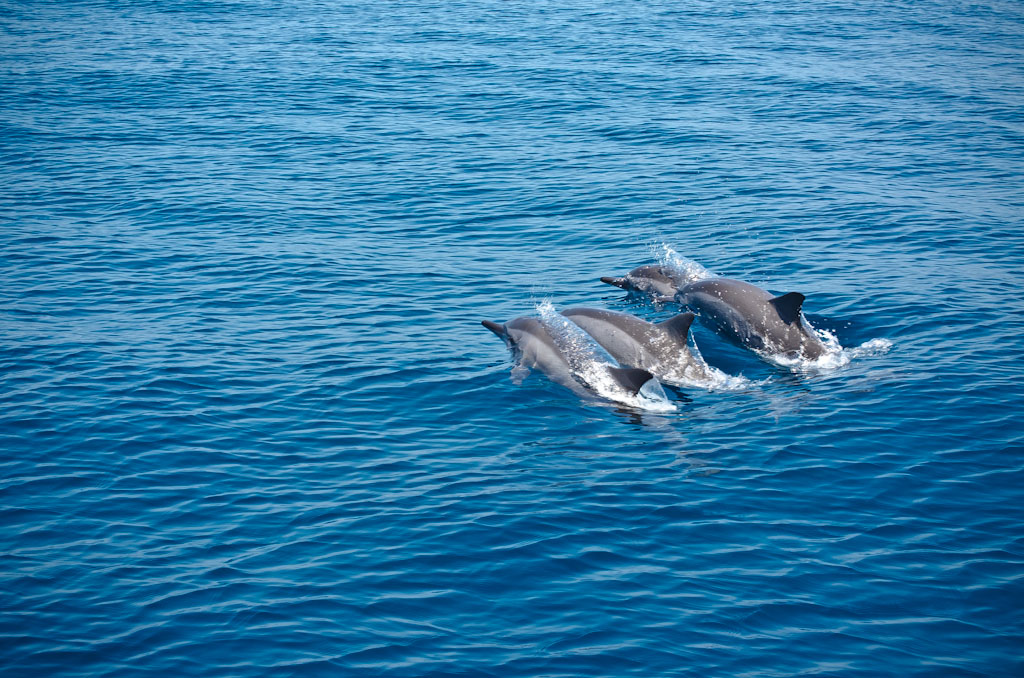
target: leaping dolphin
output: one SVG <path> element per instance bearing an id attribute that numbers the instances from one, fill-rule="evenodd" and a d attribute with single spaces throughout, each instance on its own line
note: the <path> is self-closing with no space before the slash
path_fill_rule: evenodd
<path id="1" fill-rule="evenodd" d="M 823 343 L 804 321 L 802 314 L 803 294 L 793 292 L 776 296 L 752 284 L 728 278 L 710 278 L 687 281 L 664 267 L 641 266 L 622 278 L 601 278 L 602 281 L 628 290 L 648 293 L 657 301 L 675 301 L 696 312 L 723 334 L 744 346 L 771 355 L 797 356 L 807 359 L 816 359 L 828 352 Z"/>
<path id="2" fill-rule="evenodd" d="M 586 398 L 593 398 L 596 384 L 587 382 L 587 376 L 574 369 L 566 355 L 547 328 L 539 319 L 527 317 L 520 317 L 503 324 L 486 320 L 482 321 L 482 325 L 506 341 L 509 347 L 519 354 L 521 364 L 529 368 L 537 368 L 555 382 Z M 627 368 L 602 363 L 595 366 L 594 374 L 589 376 L 595 381 L 606 375 L 608 380 L 613 384 L 611 396 L 616 396 L 615 390 L 630 396 L 636 396 L 642 390 L 660 392 L 660 386 L 651 373 L 643 369 Z"/>
<path id="3" fill-rule="evenodd" d="M 651 323 L 635 316 L 606 310 L 579 307 L 565 310 L 561 313 L 584 330 L 621 364 L 649 371 L 661 381 L 677 385 L 707 384 L 712 380 L 711 369 L 703 360 L 693 355 L 688 346 L 688 333 L 695 315 L 690 312 L 685 312 L 660 323 Z"/>

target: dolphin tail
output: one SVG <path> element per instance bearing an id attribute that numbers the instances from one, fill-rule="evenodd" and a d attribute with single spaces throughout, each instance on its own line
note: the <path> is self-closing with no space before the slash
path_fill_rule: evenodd
<path id="1" fill-rule="evenodd" d="M 657 324 L 657 326 L 681 343 L 686 344 L 689 331 L 695 316 L 692 312 L 683 312 L 663 322 Z"/>
<path id="2" fill-rule="evenodd" d="M 625 289 L 627 285 L 627 281 L 625 277 L 600 277 L 601 282 L 615 286 L 620 288 Z"/>
<path id="3" fill-rule="evenodd" d="M 505 338 L 506 334 L 505 328 L 503 324 L 498 323 L 488 320 L 484 320 L 480 323 L 488 329 L 501 338 Z"/>
<path id="4" fill-rule="evenodd" d="M 643 369 L 633 368 L 609 367 L 609 371 L 618 383 L 632 395 L 636 395 L 644 385 L 654 377 L 651 373 Z"/>
<path id="5" fill-rule="evenodd" d="M 803 294 L 796 292 L 791 292 L 768 300 L 774 306 L 783 322 L 787 324 L 791 324 L 799 320 L 803 303 L 806 297 Z"/>

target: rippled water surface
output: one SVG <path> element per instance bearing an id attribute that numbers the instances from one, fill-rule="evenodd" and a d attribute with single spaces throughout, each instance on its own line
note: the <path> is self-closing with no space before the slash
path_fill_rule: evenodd
<path id="1" fill-rule="evenodd" d="M 1024 366 L 1024 9 L 1018 2 L 583 2 L 239 2 L 0 2 L 0 668 L 5 676 L 1024 676 Z M 809 322 L 843 346 L 845 359 L 819 369 L 767 362 L 695 323 L 692 338 L 705 360 L 740 387 L 665 389 L 676 411 L 657 413 L 583 399 L 535 372 L 527 376 L 481 322 L 588 304 L 662 321 L 678 310 L 629 297 L 598 279 L 674 256 L 776 292 L 802 291 Z"/>

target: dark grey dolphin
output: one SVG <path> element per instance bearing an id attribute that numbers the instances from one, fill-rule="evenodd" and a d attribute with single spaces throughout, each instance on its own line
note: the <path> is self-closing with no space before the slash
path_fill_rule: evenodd
<path id="1" fill-rule="evenodd" d="M 621 364 L 646 370 L 662 381 L 679 385 L 709 383 L 712 377 L 709 366 L 690 352 L 687 341 L 694 314 L 687 311 L 661 323 L 651 323 L 632 315 L 605 310 L 579 307 L 567 309 L 561 313 L 584 330 Z"/>
<path id="2" fill-rule="evenodd" d="M 744 346 L 769 354 L 815 359 L 821 357 L 827 350 L 822 342 L 805 323 L 801 311 L 805 296 L 796 292 L 776 296 L 754 285 L 742 281 L 725 278 L 711 278 L 690 283 L 682 287 L 675 295 L 675 299 L 707 320 L 721 332 Z"/>
<path id="3" fill-rule="evenodd" d="M 637 292 L 649 294 L 657 300 L 670 300 L 675 295 L 682 283 L 674 272 L 665 267 L 652 265 L 644 265 L 634 269 L 622 277 L 602 277 L 601 281 L 631 292 Z"/>
<path id="4" fill-rule="evenodd" d="M 553 381 L 566 387 L 583 397 L 593 397 L 593 385 L 584 383 L 580 374 L 574 370 L 566 356 L 544 324 L 536 318 L 520 317 L 503 324 L 486 320 L 482 321 L 483 326 L 505 340 L 507 344 L 519 354 L 521 364 L 529 368 L 537 368 Z M 631 396 L 636 396 L 644 386 L 654 378 L 650 372 L 642 369 L 618 367 L 606 364 L 603 369 L 623 392 Z"/>
<path id="5" fill-rule="evenodd" d="M 804 295 L 794 292 L 777 296 L 746 282 L 725 278 L 688 278 L 686 274 L 667 266 L 640 266 L 621 278 L 601 277 L 602 281 L 627 290 L 646 293 L 658 302 L 675 301 L 698 313 L 721 332 L 743 345 L 765 353 L 816 359 L 826 352 L 825 346 L 807 325 L 801 314 Z"/>

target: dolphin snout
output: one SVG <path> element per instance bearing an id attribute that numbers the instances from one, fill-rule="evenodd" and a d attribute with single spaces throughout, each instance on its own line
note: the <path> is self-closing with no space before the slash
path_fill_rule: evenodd
<path id="1" fill-rule="evenodd" d="M 500 337 L 504 337 L 505 329 L 503 325 L 489 320 L 482 320 L 481 324 L 495 334 Z"/>
<path id="2" fill-rule="evenodd" d="M 627 284 L 627 280 L 622 277 L 617 278 L 613 277 L 601 277 L 600 280 L 605 283 L 624 289 L 626 288 Z"/>

